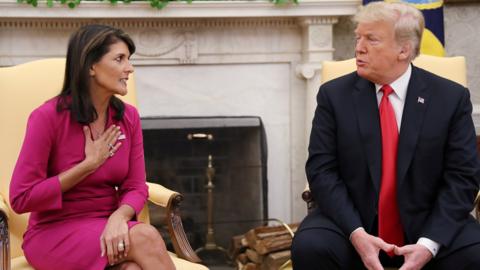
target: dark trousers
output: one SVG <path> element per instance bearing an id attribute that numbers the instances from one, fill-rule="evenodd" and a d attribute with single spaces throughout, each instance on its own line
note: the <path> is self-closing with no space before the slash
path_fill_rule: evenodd
<path id="1" fill-rule="evenodd" d="M 358 254 L 348 239 L 343 235 L 332 230 L 321 228 L 310 228 L 301 231 L 297 231 L 292 244 L 292 261 L 294 270 L 332 270 L 339 269 L 346 270 L 365 269 L 361 260 Z M 449 253 L 441 258 L 434 258 L 428 263 L 424 269 L 433 270 L 476 270 L 480 269 L 480 243 L 470 245 Z M 384 254 L 379 257 L 384 267 L 400 267 L 403 262 L 403 257 L 395 257 L 393 260 Z"/>

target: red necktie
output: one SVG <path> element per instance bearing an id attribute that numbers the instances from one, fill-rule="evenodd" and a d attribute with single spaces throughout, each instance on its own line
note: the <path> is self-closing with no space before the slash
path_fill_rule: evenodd
<path id="1" fill-rule="evenodd" d="M 404 242 L 404 238 L 402 225 L 400 219 L 397 200 L 397 178 L 396 176 L 397 170 L 398 127 L 396 121 L 395 113 L 388 97 L 394 90 L 388 85 L 384 85 L 381 90 L 384 93 L 379 106 L 382 141 L 382 165 L 381 186 L 380 191 L 378 215 L 379 235 L 385 242 L 399 246 L 403 246 Z M 393 252 L 388 254 L 393 257 Z"/>

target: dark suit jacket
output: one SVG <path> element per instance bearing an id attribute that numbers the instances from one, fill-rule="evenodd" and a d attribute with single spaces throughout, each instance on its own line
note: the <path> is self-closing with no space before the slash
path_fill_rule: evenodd
<path id="1" fill-rule="evenodd" d="M 474 242 L 480 242 L 480 227 L 469 213 L 473 207 L 473 202 L 478 191 L 479 167 L 476 149 L 476 137 L 471 115 L 472 107 L 468 90 L 460 85 L 413 66 L 406 97 L 400 131 L 397 164 L 398 205 L 407 243 L 415 243 L 422 235 L 443 245 L 438 256 Z M 355 72 L 321 85 L 317 98 L 318 103 L 313 122 L 306 170 L 310 188 L 318 208 L 303 221 L 300 230 L 316 227 L 322 227 L 337 231 L 348 237 L 354 229 L 362 226 L 370 233 L 375 231 L 381 176 L 381 136 L 378 106 L 374 84 L 360 77 Z"/>

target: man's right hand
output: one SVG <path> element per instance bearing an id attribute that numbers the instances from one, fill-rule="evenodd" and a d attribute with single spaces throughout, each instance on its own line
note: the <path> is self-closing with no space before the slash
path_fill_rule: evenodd
<path id="1" fill-rule="evenodd" d="M 387 252 L 394 251 L 395 245 L 386 243 L 382 239 L 369 234 L 363 229 L 358 229 L 351 234 L 351 242 L 354 247 L 360 256 L 365 267 L 370 270 L 382 270 L 384 269 L 380 262 L 379 258 L 379 254 L 380 250 Z"/>

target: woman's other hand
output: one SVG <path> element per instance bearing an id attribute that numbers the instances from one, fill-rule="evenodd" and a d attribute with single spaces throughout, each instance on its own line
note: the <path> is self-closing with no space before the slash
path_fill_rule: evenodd
<path id="1" fill-rule="evenodd" d="M 101 251 L 101 257 L 107 255 L 109 264 L 112 265 L 117 264 L 122 261 L 127 257 L 130 247 L 130 242 L 128 232 L 128 222 L 134 214 L 134 210 L 129 206 L 123 205 L 113 213 L 109 218 L 106 225 L 104 230 L 101 235 L 100 239 Z"/>

